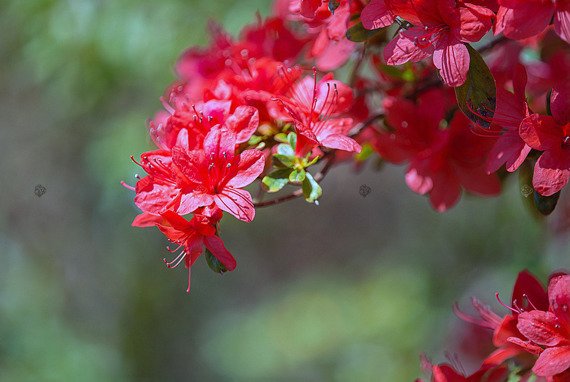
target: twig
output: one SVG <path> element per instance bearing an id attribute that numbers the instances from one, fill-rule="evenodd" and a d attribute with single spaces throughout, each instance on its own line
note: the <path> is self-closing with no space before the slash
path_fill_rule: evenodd
<path id="1" fill-rule="evenodd" d="M 490 50 L 494 48 L 496 46 L 508 41 L 510 41 L 508 38 L 503 35 L 500 36 L 500 37 L 491 41 L 485 45 L 478 48 L 477 51 L 481 54 L 485 53 Z"/>
<path id="2" fill-rule="evenodd" d="M 378 114 L 373 115 L 364 121 L 359 124 L 355 126 L 349 134 L 349 137 L 354 137 L 361 133 L 363 130 L 377 120 L 382 119 L 386 116 L 382 113 L 378 113 Z"/>

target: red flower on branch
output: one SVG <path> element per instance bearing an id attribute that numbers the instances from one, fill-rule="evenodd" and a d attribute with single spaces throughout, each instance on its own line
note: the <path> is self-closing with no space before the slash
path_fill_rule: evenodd
<path id="1" fill-rule="evenodd" d="M 433 208 L 442 213 L 457 203 L 463 188 L 471 192 L 482 195 L 497 195 L 500 191 L 500 183 L 496 175 L 488 175 L 485 168 L 484 158 L 490 149 L 493 142 L 487 138 L 480 137 L 472 133 L 469 120 L 462 114 L 456 113 L 447 126 L 445 119 L 449 103 L 446 91 L 436 90 L 425 93 L 420 97 L 417 104 L 407 100 L 396 98 L 388 98 L 384 103 L 390 131 L 379 133 L 375 147 L 383 158 L 394 163 L 410 162 L 406 175 L 406 183 L 416 193 L 429 196 Z"/>
<path id="2" fill-rule="evenodd" d="M 191 267 L 203 252 L 205 247 L 223 266 L 225 271 L 231 271 L 235 269 L 236 265 L 236 261 L 229 251 L 226 249 L 222 240 L 217 234 L 217 225 L 222 216 L 222 212 L 215 207 L 211 208 L 203 208 L 196 212 L 190 222 L 172 211 L 167 211 L 162 214 L 163 222 L 156 224 L 158 228 L 170 241 L 179 245 L 177 249 L 169 251 L 173 253 L 180 251 L 172 261 L 163 260 L 169 268 L 176 268 L 182 261 L 188 269 L 188 285 L 187 292 L 190 292 L 190 283 Z"/>
<path id="3" fill-rule="evenodd" d="M 423 0 L 412 0 L 402 4 L 398 1 L 391 3 L 374 2 L 369 4 L 367 12 L 376 13 L 372 16 L 368 15 L 365 19 L 371 18 L 375 20 L 367 22 L 369 27 L 387 24 L 389 15 L 400 16 L 415 25 L 410 28 L 399 32 L 397 36 L 385 48 L 384 53 L 386 61 L 389 65 L 399 65 L 411 61 L 416 62 L 433 55 L 433 63 L 439 70 L 441 76 L 446 84 L 453 87 L 462 85 L 466 79 L 470 61 L 469 53 L 464 43 L 479 41 L 491 27 L 494 14 L 490 9 L 475 2 L 444 0 L 427 1 Z"/>
<path id="4" fill-rule="evenodd" d="M 553 277 L 550 281 L 548 291 L 549 306 L 547 310 L 534 309 L 530 311 L 521 313 L 518 318 L 517 328 L 535 346 L 543 348 L 533 368 L 534 373 L 539 376 L 548 377 L 556 376 L 570 369 L 570 275 L 560 275 Z"/>
<path id="5" fill-rule="evenodd" d="M 564 40 L 570 43 L 570 2 L 564 0 L 560 1 L 540 0 L 499 0 L 500 7 L 497 15 L 496 28 L 496 34 L 502 33 L 506 36 L 512 39 L 525 39 L 540 34 L 554 19 L 554 28 L 557 34 Z"/>
<path id="6" fill-rule="evenodd" d="M 526 71 L 523 66 L 519 64 L 515 70 L 515 75 L 513 81 L 514 94 L 502 88 L 497 88 L 497 94 L 496 109 L 492 118 L 488 119 L 492 124 L 490 130 L 479 129 L 481 134 L 500 135 L 493 147 L 488 156 L 487 169 L 490 173 L 497 171 L 501 166 L 505 165 L 508 172 L 513 172 L 517 170 L 527 157 L 532 148 L 526 144 L 519 134 L 519 128 L 524 118 L 528 117 L 530 114 L 529 108 L 526 102 L 525 91 L 527 79 Z"/>
<path id="7" fill-rule="evenodd" d="M 241 220 L 248 222 L 253 220 L 255 212 L 250 192 L 240 189 L 252 183 L 262 172 L 265 164 L 265 158 L 262 152 L 254 149 L 248 150 L 236 155 L 235 151 L 236 141 L 235 135 L 226 128 L 214 127 L 204 139 L 204 150 L 196 150 L 188 151 L 180 147 L 175 147 L 172 152 L 172 161 L 175 165 L 180 182 L 181 196 L 178 212 L 182 214 L 190 213 L 200 207 L 209 206 L 214 203 L 218 208 L 231 214 Z"/>
<path id="8" fill-rule="evenodd" d="M 291 97 L 277 97 L 284 110 L 281 116 L 282 119 L 294 122 L 298 137 L 296 151 L 299 156 L 304 156 L 314 148 L 319 146 L 351 152 L 360 152 L 361 146 L 346 134 L 353 128 L 353 119 L 344 116 L 350 109 L 353 103 L 353 94 L 351 89 L 346 85 L 338 80 L 334 80 L 332 74 L 327 75 L 317 82 L 316 70 L 313 77 L 307 76 L 295 83 L 291 90 Z"/>
<path id="9" fill-rule="evenodd" d="M 552 116 L 534 114 L 524 119 L 520 127 L 520 135 L 530 147 L 543 152 L 536 164 L 534 169 L 533 184 L 534 189 L 542 195 L 549 196 L 558 192 L 567 184 L 570 178 L 570 81 L 552 90 L 551 107 Z"/>

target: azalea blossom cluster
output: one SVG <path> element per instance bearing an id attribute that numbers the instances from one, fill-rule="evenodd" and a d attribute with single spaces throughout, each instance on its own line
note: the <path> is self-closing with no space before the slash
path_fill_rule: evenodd
<path id="1" fill-rule="evenodd" d="M 481 327 L 492 332 L 492 344 L 495 350 L 484 359 L 479 370 L 470 375 L 466 376 L 457 360 L 447 364 L 431 365 L 425 358 L 423 362 L 425 370 L 432 374 L 432 382 L 486 381 L 491 382 L 525 381 L 562 382 L 570 380 L 570 275 L 563 272 L 554 273 L 549 278 L 547 290 L 535 276 L 526 270 L 520 272 L 514 286 L 510 305 L 503 303 L 497 293 L 496 298 L 504 307 L 507 313 L 499 315 L 475 298 L 471 301 L 477 314 L 473 316 L 462 312 L 456 305 L 455 310 L 457 316 L 470 323 Z"/>
<path id="2" fill-rule="evenodd" d="M 531 175 L 524 184 L 533 189 L 535 207 L 545 215 L 553 211 L 559 194 L 570 179 L 570 5 L 567 1 L 513 0 L 275 0 L 272 15 L 244 27 L 238 37 L 232 37 L 216 24 L 210 24 L 211 41 L 208 47 L 192 47 L 182 53 L 176 65 L 177 79 L 161 97 L 163 107 L 148 123 L 148 131 L 157 148 L 132 159 L 145 171 L 133 188 L 136 206 L 143 212 L 132 223 L 138 227 L 157 227 L 177 248 L 169 248 L 173 256 L 165 261 L 170 268 L 183 262 L 188 271 L 202 253 L 213 270 L 221 273 L 235 269 L 237 263 L 221 239 L 220 223 L 224 216 L 251 223 L 257 209 L 301 197 L 316 205 L 323 192 L 320 182 L 334 166 L 345 161 L 360 164 L 370 159 L 406 165 L 405 182 L 412 191 L 426 196 L 434 209 L 443 212 L 456 204 L 464 192 L 485 196 L 499 195 L 506 175 L 521 168 Z"/>

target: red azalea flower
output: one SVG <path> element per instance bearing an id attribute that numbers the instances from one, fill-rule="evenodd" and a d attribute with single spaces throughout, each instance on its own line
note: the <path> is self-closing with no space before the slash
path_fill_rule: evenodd
<path id="1" fill-rule="evenodd" d="M 157 215 L 169 209 L 177 210 L 180 203 L 180 192 L 179 181 L 176 175 L 176 170 L 172 162 L 171 152 L 167 150 L 158 150 L 141 154 L 140 163 L 134 162 L 141 166 L 148 175 L 140 179 L 135 186 L 136 195 L 134 199 L 136 205 L 145 213 Z"/>
<path id="2" fill-rule="evenodd" d="M 484 365 L 499 365 L 508 359 L 516 357 L 526 353 L 539 354 L 542 349 L 534 345 L 528 343 L 528 341 L 517 328 L 517 324 L 520 313 L 536 308 L 543 309 L 547 309 L 548 305 L 548 296 L 546 291 L 540 282 L 529 272 L 525 270 L 519 273 L 513 289 L 511 300 L 511 307 L 507 306 L 501 302 L 506 307 L 511 311 L 511 314 L 505 315 L 502 319 L 487 306 L 482 304 L 475 298 L 472 299 L 473 306 L 479 315 L 479 318 L 470 316 L 460 311 L 457 305 L 454 308 L 455 314 L 464 321 L 493 330 L 493 344 L 498 348 L 485 359 Z"/>
<path id="3" fill-rule="evenodd" d="M 547 311 L 537 309 L 519 314 L 517 327 L 523 335 L 534 344 L 544 348 L 540 354 L 533 368 L 534 373 L 539 376 L 550 377 L 570 370 L 570 275 L 560 275 L 552 278 L 548 289 L 549 307 Z"/>
<path id="4" fill-rule="evenodd" d="M 259 113 L 259 124 L 275 125 L 276 120 L 274 110 L 276 107 L 275 97 L 282 96 L 288 93 L 291 87 L 299 78 L 302 72 L 301 68 L 297 66 L 289 67 L 282 62 L 274 60 L 270 58 L 263 58 L 250 61 L 247 66 L 247 70 L 242 71 L 238 74 L 229 71 L 219 78 L 212 91 L 209 91 L 204 94 L 205 99 L 218 99 L 231 100 L 233 104 L 247 105 L 255 107 Z"/>
<path id="5" fill-rule="evenodd" d="M 360 152 L 361 146 L 346 134 L 354 127 L 352 118 L 343 117 L 349 110 L 353 103 L 353 94 L 351 89 L 346 85 L 338 80 L 334 80 L 332 74 L 327 75 L 317 82 L 316 71 L 313 77 L 307 76 L 293 85 L 291 98 L 279 97 L 278 100 L 286 111 L 281 115 L 281 119 L 294 121 L 298 137 L 296 151 L 299 156 L 305 155 L 312 149 L 318 146 L 352 152 Z"/>
<path id="6" fill-rule="evenodd" d="M 254 181 L 264 169 L 265 159 L 261 151 L 253 149 L 244 151 L 240 154 L 235 154 L 236 139 L 234 134 L 225 128 L 217 126 L 212 129 L 204 139 L 204 150 L 193 150 L 189 151 L 180 147 L 174 147 L 172 153 L 172 161 L 175 165 L 180 179 L 180 206 L 177 213 L 184 214 L 190 213 L 200 207 L 208 206 L 214 203 L 222 210 L 228 212 L 241 220 L 248 222 L 253 220 L 255 212 L 250 193 L 241 189 Z"/>
<path id="7" fill-rule="evenodd" d="M 542 195 L 549 196 L 558 192 L 567 184 L 570 178 L 570 82 L 552 90 L 551 107 L 552 116 L 546 116 L 535 114 L 524 119 L 520 127 L 520 135 L 530 147 L 544 152 L 537 161 L 534 169 L 533 184 L 534 189 Z"/>
<path id="8" fill-rule="evenodd" d="M 431 365 L 428 360 L 423 360 L 423 368 L 432 373 L 431 382 L 503 382 L 507 381 L 509 372 L 507 368 L 504 366 L 482 365 L 477 371 L 468 376 L 464 375 L 467 373 L 458 371 L 457 369 L 462 369 L 461 364 L 455 367 L 447 363 L 436 365 Z M 422 382 L 422 380 L 416 380 L 416 382 Z"/>
<path id="9" fill-rule="evenodd" d="M 355 49 L 357 45 L 346 38 L 346 33 L 351 13 L 351 3 L 347 0 L 340 0 L 332 13 L 329 6 L 330 2 L 325 0 L 292 0 L 290 6 L 290 10 L 293 15 L 298 15 L 301 21 L 307 25 L 307 30 L 311 38 L 312 44 L 308 53 L 309 58 L 315 59 L 317 67 L 321 70 L 326 71 L 335 70 L 346 62 Z"/>
<path id="10" fill-rule="evenodd" d="M 526 102 L 525 91 L 527 79 L 526 72 L 523 66 L 519 64 L 516 69 L 515 76 L 513 82 L 514 94 L 509 92 L 502 88 L 497 88 L 497 94 L 496 109 L 494 113 L 493 118 L 488 120 L 492 123 L 490 130 L 486 132 L 482 128 L 481 133 L 498 134 L 500 135 L 488 156 L 487 165 L 487 171 L 490 173 L 497 171 L 501 166 L 506 165 L 507 171 L 514 172 L 524 161 L 532 148 L 526 144 L 519 134 L 519 127 L 524 118 L 530 115 L 528 106 Z"/>
<path id="11" fill-rule="evenodd" d="M 489 8 L 471 2 L 448 0 L 414 0 L 409 2 L 405 9 L 410 11 L 405 13 L 409 21 L 416 25 L 412 28 L 402 31 L 385 47 L 384 53 L 387 63 L 391 65 L 399 65 L 409 61 L 417 62 L 428 57 L 433 54 L 433 63 L 439 70 L 444 82 L 450 86 L 461 86 L 465 81 L 469 67 L 470 57 L 465 42 L 478 42 L 490 28 L 494 14 Z M 402 14 L 395 14 L 405 18 Z"/>
<path id="12" fill-rule="evenodd" d="M 187 292 L 190 292 L 190 271 L 191 267 L 197 259 L 203 252 L 205 247 L 217 258 L 227 271 L 231 271 L 235 269 L 236 265 L 236 261 L 229 251 L 226 249 L 222 240 L 217 234 L 216 225 L 222 217 L 222 212 L 215 207 L 211 209 L 204 208 L 194 214 L 193 218 L 189 221 L 172 211 L 167 211 L 161 214 L 163 222 L 156 224 L 159 229 L 170 241 L 179 245 L 177 249 L 171 251 L 173 253 L 182 248 L 179 254 L 171 262 L 164 261 L 169 268 L 176 268 L 183 260 L 188 270 L 188 285 Z"/>
<path id="13" fill-rule="evenodd" d="M 171 104 L 163 103 L 169 114 L 166 118 L 163 114 L 149 124 L 149 132 L 156 145 L 163 149 L 168 150 L 176 146 L 184 147 L 190 150 L 201 148 L 204 138 L 213 127 L 222 124 L 235 134 L 237 143 L 247 142 L 250 137 L 254 134 L 259 124 L 259 112 L 252 106 L 238 106 L 232 111 L 232 101 L 210 100 L 206 102 L 193 103 L 180 88 L 180 92 L 172 91 L 170 98 Z"/>
<path id="14" fill-rule="evenodd" d="M 545 0 L 499 0 L 500 7 L 497 15 L 496 28 L 496 34 L 503 32 L 505 36 L 514 39 L 525 39 L 539 34 L 544 31 L 554 17 L 554 28 L 557 34 L 566 42 L 570 42 L 570 1 L 564 0 L 555 1 Z"/>
<path id="15" fill-rule="evenodd" d="M 422 195 L 428 195 L 433 208 L 441 213 L 456 204 L 460 197 L 462 188 L 474 193 L 484 195 L 497 195 L 500 191 L 500 182 L 496 176 L 487 174 L 484 164 L 484 159 L 493 142 L 487 138 L 480 137 L 472 133 L 469 120 L 462 113 L 455 113 L 448 127 L 442 127 L 449 103 L 446 91 L 435 90 L 426 93 L 420 97 L 417 105 L 410 101 L 398 98 L 387 98 L 384 103 L 389 126 L 393 131 L 380 133 L 376 142 L 376 148 L 382 157 L 394 163 L 410 162 L 406 175 L 406 182 L 413 191 Z"/>

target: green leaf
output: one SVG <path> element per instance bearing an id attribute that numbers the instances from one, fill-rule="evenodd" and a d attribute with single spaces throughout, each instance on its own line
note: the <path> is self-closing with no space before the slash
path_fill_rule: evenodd
<path id="1" fill-rule="evenodd" d="M 295 157 L 295 153 L 293 149 L 290 145 L 286 144 L 279 144 L 277 148 L 277 153 L 284 156 Z"/>
<path id="2" fill-rule="evenodd" d="M 362 22 L 360 22 L 349 28 L 346 32 L 347 39 L 353 42 L 364 42 L 374 35 L 376 31 L 371 31 L 364 28 Z"/>
<path id="3" fill-rule="evenodd" d="M 286 156 L 287 155 L 274 154 L 273 159 L 274 165 L 277 167 L 283 167 L 290 168 L 294 166 L 295 164 L 294 157 Z"/>
<path id="4" fill-rule="evenodd" d="M 290 145 L 293 150 L 297 149 L 296 148 L 297 141 L 297 137 L 296 133 L 292 132 L 290 132 L 287 137 L 287 141 Z"/>
<path id="5" fill-rule="evenodd" d="M 313 203 L 316 202 L 318 198 L 322 195 L 322 189 L 319 184 L 318 184 L 310 173 L 307 173 L 302 185 L 303 194 L 307 202 Z"/>
<path id="6" fill-rule="evenodd" d="M 255 146 L 260 143 L 263 139 L 262 137 L 255 135 L 252 135 L 248 141 L 248 145 L 251 146 Z"/>
<path id="7" fill-rule="evenodd" d="M 283 133 L 279 133 L 274 136 L 274 140 L 281 143 L 288 143 L 287 135 Z"/>
<path id="8" fill-rule="evenodd" d="M 470 120 L 484 127 L 490 127 L 489 119 L 494 116 L 496 101 L 496 90 L 495 81 L 489 69 L 481 55 L 474 49 L 470 45 L 466 45 L 468 49 L 470 57 L 470 61 L 469 70 L 466 81 L 463 85 L 455 88 L 455 91 L 458 105 L 461 110 Z"/>
<path id="9" fill-rule="evenodd" d="M 535 190 L 534 195 L 534 202 L 535 206 L 539 212 L 543 215 L 550 215 L 554 210 L 558 202 L 560 195 L 560 191 L 555 194 L 551 196 L 543 196 L 538 193 Z"/>
<path id="10" fill-rule="evenodd" d="M 208 265 L 214 272 L 222 274 L 226 272 L 227 272 L 227 270 L 225 266 L 207 249 L 205 251 L 205 257 Z"/>
<path id="11" fill-rule="evenodd" d="M 302 182 L 305 180 L 306 176 L 306 172 L 303 170 L 294 170 L 290 173 L 289 177 L 289 181 L 294 182 Z"/>
<path id="12" fill-rule="evenodd" d="M 306 168 L 316 163 L 320 158 L 319 156 L 315 156 L 311 161 L 308 161 L 308 160 L 310 156 L 310 152 L 303 160 L 303 166 Z"/>
<path id="13" fill-rule="evenodd" d="M 360 162 L 367 160 L 374 152 L 374 150 L 371 144 L 367 143 L 363 145 L 362 144 L 362 148 L 361 152 L 355 155 L 355 159 Z"/>
<path id="14" fill-rule="evenodd" d="M 269 174 L 262 179 L 262 183 L 268 188 L 268 192 L 272 193 L 280 191 L 289 181 L 289 176 L 292 172 L 292 169 L 281 169 L 273 172 Z"/>

